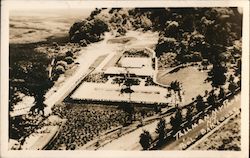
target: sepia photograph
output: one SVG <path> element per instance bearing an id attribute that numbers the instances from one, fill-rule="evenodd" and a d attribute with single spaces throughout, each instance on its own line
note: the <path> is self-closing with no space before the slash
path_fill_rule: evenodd
<path id="1" fill-rule="evenodd" d="M 103 7 L 95 4 L 90 6 L 62 7 L 11 7 L 7 10 L 8 30 L 8 39 L 2 38 L 6 43 L 8 52 L 1 51 L 1 55 L 7 55 L 8 65 L 3 69 L 8 73 L 6 89 L 1 89 L 1 93 L 5 93 L 7 99 L 4 105 L 6 110 L 1 109 L 1 113 L 5 113 L 6 134 L 4 139 L 8 140 L 6 145 L 8 152 L 26 151 L 24 152 L 43 150 L 66 152 L 75 150 L 80 151 L 94 151 L 100 153 L 107 151 L 134 151 L 146 153 L 163 152 L 195 151 L 214 152 L 232 152 L 239 157 L 244 157 L 249 149 L 249 120 L 249 102 L 248 83 L 241 83 L 248 80 L 249 72 L 248 66 L 249 56 L 243 46 L 248 40 L 249 32 L 244 32 L 243 26 L 246 22 L 244 16 L 249 16 L 243 5 L 217 6 L 170 6 L 166 5 L 158 6 L 131 6 L 127 5 L 118 7 L 110 5 Z M 207 155 L 199 153 L 203 157 Z"/>

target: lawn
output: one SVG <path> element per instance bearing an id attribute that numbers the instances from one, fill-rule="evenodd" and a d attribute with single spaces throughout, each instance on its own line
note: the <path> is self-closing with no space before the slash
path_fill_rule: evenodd
<path id="1" fill-rule="evenodd" d="M 188 103 L 192 101 L 192 98 L 196 98 L 199 94 L 204 94 L 205 90 L 207 90 L 209 91 L 212 87 L 210 83 L 206 82 L 207 83 L 203 82 L 206 80 L 208 74 L 204 70 L 203 72 L 198 70 L 196 67 L 191 66 L 180 69 L 179 71 L 172 73 L 165 73 L 164 70 L 160 70 L 157 75 L 157 81 L 162 84 L 169 85 L 171 82 L 176 80 L 183 84 L 181 85 L 183 86 L 185 103 Z"/>

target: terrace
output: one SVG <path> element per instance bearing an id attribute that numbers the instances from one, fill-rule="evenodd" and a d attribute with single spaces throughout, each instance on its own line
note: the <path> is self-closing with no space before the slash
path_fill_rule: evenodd
<path id="1" fill-rule="evenodd" d="M 115 60 L 111 66 L 109 61 L 108 66 L 100 70 L 96 73 L 92 73 L 87 76 L 84 81 L 73 93 L 69 98 L 76 101 L 91 101 L 126 102 L 130 102 L 148 104 L 167 104 L 170 100 L 165 96 L 168 96 L 169 92 L 166 88 L 157 86 L 148 83 L 148 78 L 153 78 L 155 71 L 153 67 L 154 60 L 154 53 L 146 48 L 142 48 L 134 49 L 135 48 L 126 50 L 119 54 L 119 57 L 113 58 L 109 60 Z M 124 81 L 128 78 L 132 80 L 137 80 L 131 84 L 132 93 L 122 93 L 121 89 L 124 88 Z M 122 81 L 116 81 L 120 79 Z"/>
<path id="2" fill-rule="evenodd" d="M 93 100 L 102 101 L 129 102 L 151 104 L 157 103 L 158 104 L 166 104 L 170 102 L 170 98 L 166 98 L 168 92 L 165 88 L 153 86 L 148 86 L 142 85 L 143 81 L 139 86 L 131 86 L 131 89 L 135 92 L 131 93 L 121 93 L 121 87 L 119 84 L 105 83 L 99 83 L 85 82 L 71 95 L 71 99 L 76 100 Z"/>

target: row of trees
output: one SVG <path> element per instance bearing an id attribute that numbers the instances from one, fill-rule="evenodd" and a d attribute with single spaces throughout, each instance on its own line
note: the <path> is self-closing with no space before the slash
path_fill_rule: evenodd
<path id="1" fill-rule="evenodd" d="M 203 116 L 205 113 L 207 108 L 210 107 L 209 109 L 210 111 L 219 107 L 220 103 L 220 101 L 225 99 L 226 95 L 225 89 L 221 87 L 220 86 L 218 96 L 215 92 L 215 90 L 212 90 L 203 97 L 200 95 L 197 96 L 195 101 L 184 109 L 182 109 L 178 107 L 176 107 L 176 111 L 174 116 L 171 117 L 171 119 L 170 123 L 172 126 L 173 131 L 176 132 L 182 128 L 181 125 L 182 123 L 186 121 L 189 122 L 186 124 L 190 125 L 192 124 L 192 120 L 193 116 L 201 112 Z M 229 93 L 233 94 L 237 91 L 236 90 L 240 83 L 235 83 L 234 81 L 230 81 L 228 88 L 229 92 Z"/>
<path id="2" fill-rule="evenodd" d="M 201 117 L 205 116 L 205 112 L 210 112 L 205 110 L 210 106 L 211 106 L 209 109 L 211 113 L 211 111 L 219 107 L 220 103 L 222 103 L 218 101 L 224 100 L 226 96 L 226 94 L 225 90 L 221 87 L 219 89 L 219 94 L 217 95 L 215 94 L 215 90 L 213 90 L 204 97 L 200 95 L 198 95 L 195 101 L 190 105 L 184 108 L 181 108 L 177 106 L 175 108 L 175 112 L 173 116 L 171 116 L 170 120 L 170 124 L 172 128 L 172 136 L 178 131 L 186 127 L 191 127 L 191 125 Z M 158 135 L 157 140 L 159 141 L 157 142 L 159 146 L 166 142 L 165 138 L 166 139 L 167 132 L 171 131 L 166 129 L 166 122 L 164 118 L 161 118 L 157 125 L 155 133 L 156 132 Z M 152 137 L 148 131 L 144 130 L 142 134 L 140 136 L 140 141 L 139 141 L 144 151 L 150 148 L 153 140 Z M 234 79 L 231 75 L 228 88 L 230 92 L 228 93 L 235 94 L 236 90 L 240 83 L 236 83 L 235 84 Z M 199 115 L 198 119 L 193 119 L 195 115 L 196 115 L 201 112 L 201 115 Z M 181 125 L 185 122 L 188 122 L 183 126 Z"/>

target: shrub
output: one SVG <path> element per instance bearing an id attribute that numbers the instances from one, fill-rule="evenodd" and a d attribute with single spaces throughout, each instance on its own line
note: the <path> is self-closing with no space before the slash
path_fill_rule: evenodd
<path id="1" fill-rule="evenodd" d="M 60 65 L 58 65 L 55 70 L 55 73 L 58 74 L 63 74 L 65 71 L 64 67 Z"/>
<path id="2" fill-rule="evenodd" d="M 117 31 L 118 35 L 116 36 L 124 36 L 126 33 L 127 32 L 125 28 L 123 27 L 119 27 Z"/>
<path id="3" fill-rule="evenodd" d="M 237 84 L 234 82 L 230 82 L 229 86 L 228 87 L 229 91 L 233 94 L 234 94 L 237 88 Z"/>
<path id="4" fill-rule="evenodd" d="M 87 41 L 84 39 L 82 40 L 80 40 L 80 45 L 84 47 L 88 46 L 87 45 Z"/>
<path id="5" fill-rule="evenodd" d="M 73 53 L 71 51 L 67 51 L 66 53 L 66 57 L 73 57 Z"/>
<path id="6" fill-rule="evenodd" d="M 58 61 L 56 64 L 58 67 L 59 65 L 64 67 L 65 70 L 67 67 L 67 62 L 63 61 Z"/>
<path id="7" fill-rule="evenodd" d="M 72 64 L 74 61 L 72 57 L 67 57 L 64 59 L 67 63 L 68 64 Z"/>
<path id="8" fill-rule="evenodd" d="M 198 61 L 202 61 L 202 57 L 200 52 L 193 52 L 192 57 L 192 61 L 197 62 Z"/>

